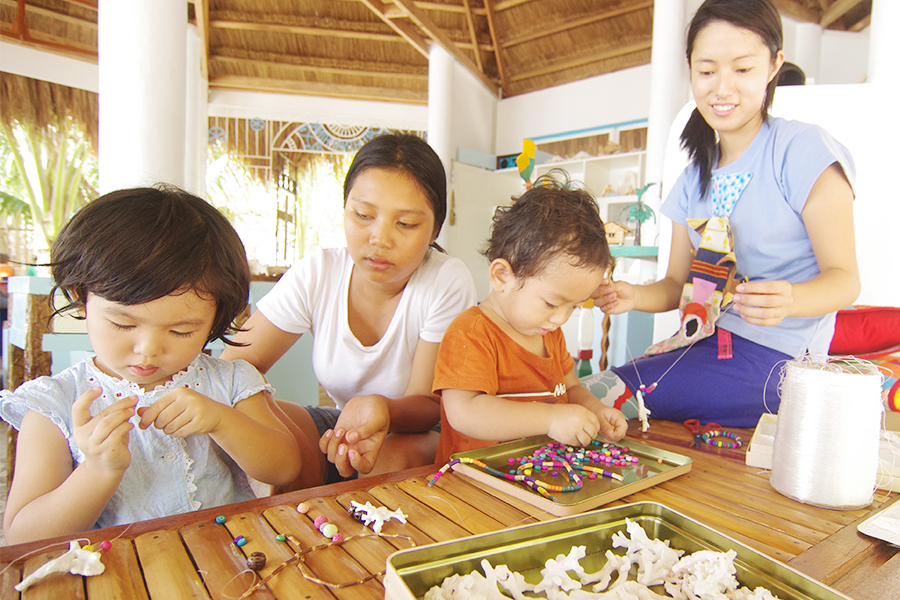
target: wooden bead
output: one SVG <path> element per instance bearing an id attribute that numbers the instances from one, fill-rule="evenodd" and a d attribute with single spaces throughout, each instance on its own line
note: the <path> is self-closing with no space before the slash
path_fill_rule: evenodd
<path id="1" fill-rule="evenodd" d="M 263 552 L 255 551 L 248 556 L 247 561 L 247 567 L 254 571 L 258 571 L 265 567 L 267 559 L 266 555 Z"/>

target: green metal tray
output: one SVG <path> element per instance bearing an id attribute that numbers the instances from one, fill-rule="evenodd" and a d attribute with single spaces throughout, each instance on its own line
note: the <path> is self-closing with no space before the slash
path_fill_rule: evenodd
<path id="1" fill-rule="evenodd" d="M 693 461 L 688 457 L 624 439 L 618 444 L 628 447 L 632 455 L 639 458 L 639 462 L 627 467 L 603 467 L 608 470 L 623 475 L 624 481 L 601 477 L 591 480 L 585 477 L 583 487 L 580 491 L 555 494 L 556 500 L 550 500 L 523 484 L 506 480 L 464 463 L 454 465 L 453 470 L 533 505 L 555 516 L 567 516 L 598 508 L 611 502 L 690 471 Z M 476 459 L 501 472 L 509 470 L 508 459 L 526 456 L 553 440 L 546 436 L 537 436 L 499 444 L 471 451 L 454 454 L 451 458 L 466 457 Z M 552 478 L 548 475 L 540 478 L 549 483 L 564 484 L 565 477 Z"/>
<path id="2" fill-rule="evenodd" d="M 745 587 L 765 587 L 782 600 L 850 600 L 848 597 L 806 576 L 794 569 L 661 504 L 642 502 L 567 517 L 395 552 L 388 557 L 384 583 L 386 600 L 420 600 L 428 590 L 453 574 L 464 575 L 476 570 L 481 573 L 480 561 L 485 558 L 494 566 L 505 564 L 510 570 L 520 572 L 529 583 L 537 584 L 541 579 L 540 571 L 547 559 L 569 552 L 572 546 L 586 545 L 586 557 L 579 562 L 587 572 L 597 572 L 605 563 L 607 549 L 623 556 L 625 549 L 612 547 L 612 535 L 618 531 L 625 532 L 625 518 L 638 522 L 651 539 L 669 540 L 671 547 L 691 553 L 701 550 L 724 552 L 734 550 L 737 554 L 735 561 L 738 582 Z M 662 595 L 666 592 L 661 588 L 652 588 Z"/>

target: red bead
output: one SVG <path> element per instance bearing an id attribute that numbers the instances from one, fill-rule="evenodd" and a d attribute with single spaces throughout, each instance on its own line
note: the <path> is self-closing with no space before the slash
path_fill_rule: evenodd
<path id="1" fill-rule="evenodd" d="M 110 549 L 111 548 L 111 544 L 112 543 L 107 540 L 105 540 L 100 543 L 100 548 L 102 551 L 106 551 Z"/>

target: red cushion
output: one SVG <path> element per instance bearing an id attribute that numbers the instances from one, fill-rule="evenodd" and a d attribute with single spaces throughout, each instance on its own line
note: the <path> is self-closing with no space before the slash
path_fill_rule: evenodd
<path id="1" fill-rule="evenodd" d="M 838 311 L 834 333 L 829 352 L 833 355 L 852 355 L 863 358 L 884 355 L 900 350 L 900 308 L 892 307 L 854 306 L 854 307 Z"/>

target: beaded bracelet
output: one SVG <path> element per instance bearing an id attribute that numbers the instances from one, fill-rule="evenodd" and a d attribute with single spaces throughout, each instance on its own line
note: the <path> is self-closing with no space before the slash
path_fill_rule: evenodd
<path id="1" fill-rule="evenodd" d="M 742 447 L 742 439 L 733 432 L 720 430 L 703 433 L 701 437 L 706 444 L 722 448 L 734 449 Z M 718 437 L 732 438 L 733 442 L 711 439 Z"/>

